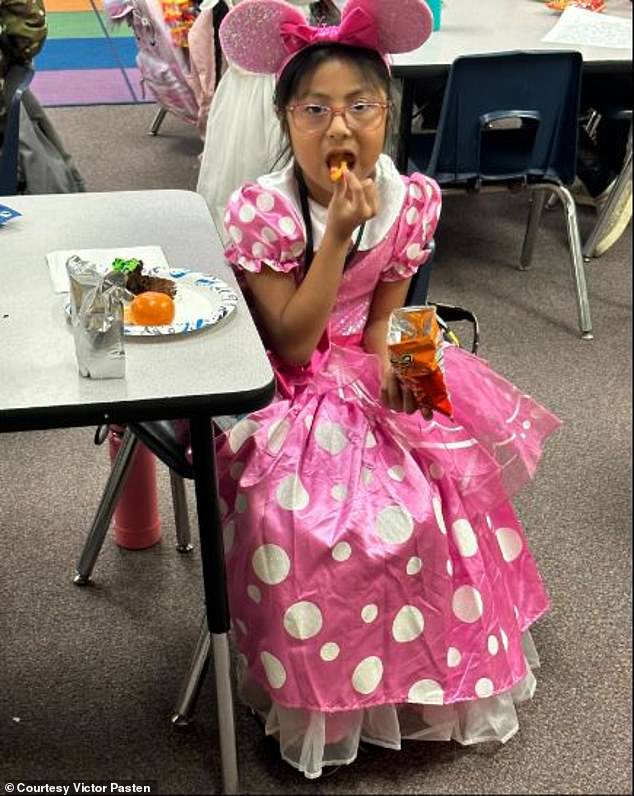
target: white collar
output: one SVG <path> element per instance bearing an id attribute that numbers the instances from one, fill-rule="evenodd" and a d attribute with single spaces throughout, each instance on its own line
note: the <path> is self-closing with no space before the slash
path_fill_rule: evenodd
<path id="1" fill-rule="evenodd" d="M 377 162 L 376 173 L 376 182 L 379 204 L 379 213 L 367 222 L 359 250 L 364 251 L 373 248 L 385 238 L 400 213 L 405 196 L 405 186 L 392 160 L 386 154 L 381 154 Z M 282 195 L 292 204 L 304 228 L 296 180 L 294 173 L 294 163 L 292 159 L 287 166 L 280 170 L 264 176 L 258 179 L 258 184 L 268 190 L 273 190 Z M 313 229 L 314 249 L 319 249 L 325 229 L 327 213 L 327 208 L 309 199 L 309 207 Z M 357 229 L 352 234 L 352 240 L 356 239 Z"/>

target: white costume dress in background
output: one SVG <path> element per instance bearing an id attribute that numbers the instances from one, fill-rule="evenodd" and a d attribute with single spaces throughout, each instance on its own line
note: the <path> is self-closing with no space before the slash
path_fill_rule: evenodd
<path id="1" fill-rule="evenodd" d="M 279 121 L 274 113 L 273 98 L 275 83 L 275 75 L 248 72 L 229 62 L 227 70 L 222 76 L 212 101 L 208 119 L 202 161 L 196 190 L 206 201 L 219 234 L 225 245 L 228 241 L 222 222 L 226 205 L 231 193 L 243 184 L 274 170 L 283 148 L 283 142 Z M 307 17 L 311 0 L 290 0 L 294 5 L 301 6 Z M 236 5 L 235 0 L 228 5 Z"/>

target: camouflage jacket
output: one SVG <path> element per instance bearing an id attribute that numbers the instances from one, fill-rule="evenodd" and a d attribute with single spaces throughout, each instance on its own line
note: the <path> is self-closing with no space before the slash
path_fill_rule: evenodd
<path id="1" fill-rule="evenodd" d="M 0 0 L 0 133 L 3 127 L 3 117 L 6 111 L 4 92 L 4 78 L 10 67 L 15 64 L 28 64 L 31 60 L 41 49 L 45 40 L 47 32 L 46 14 L 43 0 Z"/>

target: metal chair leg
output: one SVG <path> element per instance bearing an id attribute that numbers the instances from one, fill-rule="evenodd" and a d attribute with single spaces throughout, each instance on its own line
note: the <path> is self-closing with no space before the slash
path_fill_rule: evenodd
<path id="1" fill-rule="evenodd" d="M 97 558 L 101 550 L 121 491 L 125 483 L 138 441 L 137 437 L 126 427 L 119 450 L 115 459 L 94 519 L 78 563 L 73 581 L 78 586 L 88 585 Z"/>
<path id="2" fill-rule="evenodd" d="M 193 545 L 191 542 L 191 534 L 184 479 L 180 476 L 170 469 L 169 472 L 175 520 L 177 543 L 176 548 L 178 552 L 185 553 L 193 550 Z"/>
<path id="3" fill-rule="evenodd" d="M 519 266 L 520 270 L 527 270 L 531 265 L 535 242 L 547 193 L 543 190 L 532 192 L 532 200 L 530 204 L 529 216 L 521 253 Z"/>
<path id="4" fill-rule="evenodd" d="M 605 205 L 602 209 L 599 217 L 592 231 L 583 247 L 583 256 L 587 260 L 595 256 L 595 249 L 598 242 L 603 236 L 606 227 L 614 209 L 617 205 L 632 179 L 632 152 L 630 147 L 627 157 L 621 172 L 611 192 Z"/>
<path id="5" fill-rule="evenodd" d="M 585 268 L 578 225 L 575 201 L 569 189 L 561 185 L 554 185 L 549 188 L 556 192 L 561 200 L 564 208 L 573 275 L 575 286 L 579 320 L 579 325 L 582 339 L 593 339 L 592 324 L 585 275 Z"/>
<path id="6" fill-rule="evenodd" d="M 167 113 L 166 109 L 160 106 L 154 118 L 148 131 L 148 135 L 155 136 L 157 135 Z"/>
<path id="7" fill-rule="evenodd" d="M 183 681 L 171 722 L 178 727 L 188 726 L 208 667 L 211 638 L 208 628 L 206 615 L 203 619 L 198 640 L 190 664 L 188 671 Z"/>

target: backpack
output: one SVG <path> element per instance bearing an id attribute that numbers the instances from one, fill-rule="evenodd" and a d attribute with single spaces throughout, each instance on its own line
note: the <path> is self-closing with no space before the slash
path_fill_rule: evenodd
<path id="1" fill-rule="evenodd" d="M 184 49 L 174 44 L 172 30 L 165 21 L 160 0 L 105 0 L 105 8 L 112 22 L 121 22 L 125 20 L 131 28 L 137 40 L 138 50 L 136 61 L 140 73 L 143 89 L 148 89 L 162 107 L 193 125 L 197 125 L 199 114 L 199 105 L 190 84 L 189 65 Z"/>

